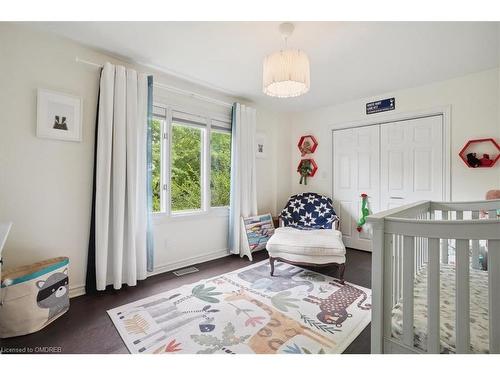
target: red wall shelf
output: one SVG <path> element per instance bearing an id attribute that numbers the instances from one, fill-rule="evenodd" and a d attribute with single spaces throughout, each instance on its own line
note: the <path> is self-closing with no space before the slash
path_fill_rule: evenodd
<path id="1" fill-rule="evenodd" d="M 313 135 L 303 135 L 305 136 L 301 136 L 297 145 L 298 148 L 301 153 L 301 156 L 304 157 L 305 155 L 314 153 L 318 145 L 317 141 Z M 304 144 L 306 141 L 309 145 L 309 149 L 304 149 Z"/>
<path id="2" fill-rule="evenodd" d="M 300 173 L 300 170 L 302 165 L 305 161 L 309 161 L 311 165 L 312 169 L 309 174 L 308 177 L 313 177 L 316 173 L 318 169 L 318 167 L 314 159 L 302 159 L 299 163 L 296 171 Z"/>
<path id="3" fill-rule="evenodd" d="M 500 158 L 500 147 L 498 143 L 492 138 L 484 138 L 482 139 L 474 139 L 470 140 L 464 145 L 459 154 L 460 157 L 469 168 L 489 168 L 493 167 Z M 475 156 L 479 160 L 475 163 L 470 163 L 467 156 L 472 145 L 476 145 L 480 143 L 491 143 L 498 153 L 489 156 L 488 159 L 485 152 Z M 476 164 L 479 163 L 479 165 Z"/>

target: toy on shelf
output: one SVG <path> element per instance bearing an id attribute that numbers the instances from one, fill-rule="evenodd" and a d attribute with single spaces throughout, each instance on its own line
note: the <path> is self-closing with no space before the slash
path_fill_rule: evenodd
<path id="1" fill-rule="evenodd" d="M 481 161 L 477 158 L 476 153 L 468 153 L 467 156 L 467 163 L 470 167 L 475 168 L 480 166 L 481 165 Z"/>
<path id="2" fill-rule="evenodd" d="M 301 160 L 297 168 L 297 172 L 301 175 L 299 183 L 302 184 L 307 185 L 307 178 L 309 177 L 313 177 L 318 169 L 317 165 L 313 159 L 305 159 Z"/>
<path id="3" fill-rule="evenodd" d="M 318 145 L 318 143 L 313 135 L 305 135 L 300 138 L 300 139 L 298 143 L 298 147 L 302 157 L 306 155 L 314 153 Z"/>
<path id="4" fill-rule="evenodd" d="M 316 173 L 318 167 L 313 159 L 301 159 L 296 171 L 301 175 L 299 183 L 302 184 L 307 185 L 307 177 L 313 177 Z M 314 153 L 318 145 L 318 143 L 313 135 L 305 135 L 301 137 L 297 145 L 302 157 Z"/>
<path id="5" fill-rule="evenodd" d="M 360 232 L 362 231 L 362 228 L 366 222 L 366 217 L 370 215 L 370 212 L 368 206 L 368 195 L 362 192 L 361 197 L 362 199 L 361 216 L 357 223 L 357 231 Z"/>
<path id="6" fill-rule="evenodd" d="M 492 138 L 485 138 L 481 139 L 477 139 L 469 140 L 460 151 L 459 155 L 466 165 L 471 168 L 490 168 L 494 166 L 496 162 L 500 159 L 500 147 L 496 141 Z M 489 149 L 494 149 L 493 153 L 485 153 Z M 478 154 L 483 156 L 480 158 L 478 158 Z M 480 147 L 479 144 L 484 144 Z M 480 151 L 477 149 L 480 148 Z"/>
<path id="7" fill-rule="evenodd" d="M 494 161 L 491 159 L 490 158 L 489 154 L 483 154 L 483 156 L 480 160 L 480 163 L 482 167 L 489 167 L 493 165 Z"/>

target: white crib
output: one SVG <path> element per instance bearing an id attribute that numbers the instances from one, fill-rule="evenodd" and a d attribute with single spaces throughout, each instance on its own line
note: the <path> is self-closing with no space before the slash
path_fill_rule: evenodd
<path id="1" fill-rule="evenodd" d="M 366 220 L 373 230 L 372 277 L 372 308 L 371 353 L 438 353 L 442 351 L 440 312 L 444 311 L 440 299 L 440 277 L 444 268 L 453 269 L 455 290 L 454 295 L 454 326 L 453 340 L 455 353 L 469 353 L 471 346 L 471 315 L 470 276 L 480 268 L 480 248 L 487 250 L 487 272 L 483 271 L 486 280 L 484 294 L 487 307 L 487 325 L 485 329 L 488 351 L 492 353 L 500 353 L 500 220 L 497 215 L 500 205 L 500 200 L 469 202 L 438 202 L 424 201 L 392 209 L 369 216 Z M 426 314 L 426 327 L 425 348 L 415 345 L 414 287 L 417 280 L 422 280 L 422 274 L 426 284 L 425 310 Z M 395 335 L 393 331 L 393 313 L 396 305 L 402 307 L 402 335 Z M 453 249 L 455 253 L 454 267 L 443 265 L 452 262 Z M 484 212 L 488 217 L 482 218 Z"/>

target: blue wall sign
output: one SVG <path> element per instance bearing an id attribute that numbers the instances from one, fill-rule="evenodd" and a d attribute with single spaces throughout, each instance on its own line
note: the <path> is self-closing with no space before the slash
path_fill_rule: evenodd
<path id="1" fill-rule="evenodd" d="M 380 101 L 371 102 L 366 104 L 366 115 L 376 113 L 393 110 L 395 109 L 395 98 L 387 98 L 389 99 L 378 100 Z"/>

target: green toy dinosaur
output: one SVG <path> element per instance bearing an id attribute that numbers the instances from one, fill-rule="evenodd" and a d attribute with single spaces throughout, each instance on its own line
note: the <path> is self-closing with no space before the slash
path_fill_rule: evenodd
<path id="1" fill-rule="evenodd" d="M 368 195 L 364 193 L 362 194 L 361 195 L 362 199 L 361 218 L 358 220 L 357 225 L 357 231 L 361 233 L 363 225 L 366 223 L 366 217 L 370 215 L 370 212 L 367 206 L 368 204 L 368 200 L 367 202 Z"/>
<path id="2" fill-rule="evenodd" d="M 298 171 L 301 176 L 299 182 L 300 184 L 304 183 L 304 185 L 307 185 L 307 177 L 309 177 L 313 169 L 311 165 L 311 161 L 306 159 L 301 162 L 297 171 Z"/>

